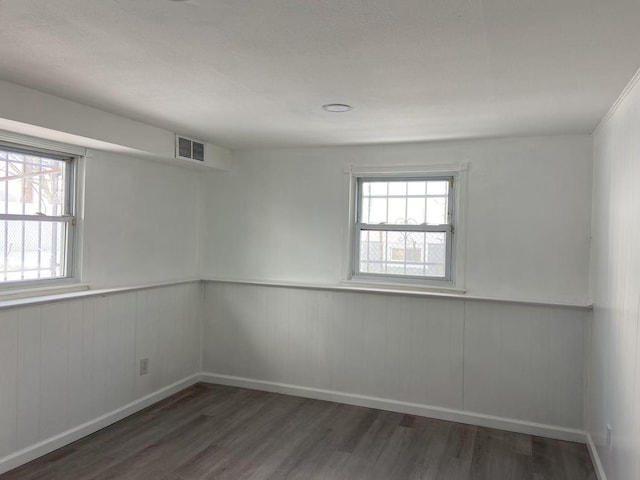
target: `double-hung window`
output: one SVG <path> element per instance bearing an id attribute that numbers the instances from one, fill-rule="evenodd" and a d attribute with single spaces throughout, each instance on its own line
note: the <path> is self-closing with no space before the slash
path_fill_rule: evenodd
<path id="1" fill-rule="evenodd" d="M 358 176 L 354 179 L 355 190 L 353 224 L 352 278 L 391 281 L 406 280 L 413 283 L 451 284 L 453 280 L 454 242 L 456 223 L 455 204 L 456 174 L 436 174 L 409 176 L 396 175 Z"/>
<path id="2" fill-rule="evenodd" d="M 5 144 L 0 144 L 0 286 L 38 284 L 73 276 L 73 246 L 75 219 L 75 182 L 74 175 L 76 158 L 72 156 Z"/>

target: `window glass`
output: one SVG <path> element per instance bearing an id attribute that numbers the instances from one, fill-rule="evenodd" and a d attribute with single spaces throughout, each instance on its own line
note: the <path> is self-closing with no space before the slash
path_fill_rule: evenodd
<path id="1" fill-rule="evenodd" d="M 70 170 L 71 160 L 53 158 L 41 153 L 18 150 L 0 146 L 0 282 L 16 282 L 28 280 L 50 279 L 70 276 L 69 262 L 71 230 L 73 226 Z"/>
<path id="2" fill-rule="evenodd" d="M 453 216 L 451 208 L 453 177 L 422 177 L 414 179 L 374 179 L 360 178 L 358 185 L 358 203 L 360 210 L 357 214 L 356 242 L 357 258 L 355 262 L 355 274 L 443 279 L 450 279 L 451 247 L 451 236 L 453 232 Z"/>

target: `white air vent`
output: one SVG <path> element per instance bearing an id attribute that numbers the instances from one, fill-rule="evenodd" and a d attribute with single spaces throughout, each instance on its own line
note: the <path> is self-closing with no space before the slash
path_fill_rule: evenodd
<path id="1" fill-rule="evenodd" d="M 204 150 L 204 143 L 191 139 L 177 135 L 176 136 L 176 158 L 195 160 L 204 162 L 205 151 Z"/>

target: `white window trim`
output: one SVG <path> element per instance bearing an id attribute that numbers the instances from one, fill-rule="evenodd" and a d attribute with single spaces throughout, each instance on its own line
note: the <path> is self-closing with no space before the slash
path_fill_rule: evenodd
<path id="1" fill-rule="evenodd" d="M 86 285 L 80 284 L 82 271 L 82 225 L 84 189 L 84 162 L 87 152 L 86 148 L 76 146 L 2 130 L 0 130 L 0 145 L 3 144 L 37 152 L 59 156 L 65 156 L 74 157 L 74 166 L 70 180 L 71 200 L 74 210 L 75 223 L 69 243 L 71 254 L 67 259 L 68 274 L 66 277 L 5 282 L 0 282 L 0 298 L 24 298 L 59 290 L 66 292 L 87 289 Z"/>
<path id="2" fill-rule="evenodd" d="M 344 169 L 347 212 L 343 244 L 343 284 L 352 285 L 378 287 L 384 286 L 396 289 L 409 290 L 423 290 L 456 293 L 465 293 L 465 285 L 466 201 L 468 163 L 463 162 L 454 164 L 421 165 L 401 166 L 357 166 L 349 165 Z M 446 176 L 452 176 L 456 185 L 454 192 L 455 232 L 452 238 L 451 279 L 447 280 L 419 279 L 383 277 L 376 277 L 364 275 L 354 275 L 355 235 L 355 220 L 357 200 L 357 187 L 358 179 L 364 177 L 422 177 L 431 175 Z"/>

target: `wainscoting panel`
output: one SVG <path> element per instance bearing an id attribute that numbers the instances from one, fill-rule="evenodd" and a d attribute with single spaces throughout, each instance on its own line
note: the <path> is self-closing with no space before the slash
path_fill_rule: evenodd
<path id="1" fill-rule="evenodd" d="M 344 392 L 462 408 L 462 385 L 463 312 L 464 304 L 438 299 L 428 301 L 381 295 L 224 284 L 206 284 L 204 369 L 209 372 Z"/>
<path id="2" fill-rule="evenodd" d="M 585 322 L 589 313 L 585 309 L 372 293 L 366 293 L 215 282 L 205 282 L 203 370 L 212 374 L 416 404 L 578 430 L 583 429 L 583 363 Z"/>
<path id="3" fill-rule="evenodd" d="M 13 308 L 0 310 L 0 441 L 0 472 L 6 465 L 15 466 L 9 458 L 24 449 L 36 448 L 38 444 L 130 404 L 135 401 L 195 374 L 200 370 L 200 339 L 202 295 L 201 283 L 195 282 L 47 303 L 36 306 Z M 143 376 L 138 375 L 141 358 L 149 358 L 149 373 Z"/>
<path id="4" fill-rule="evenodd" d="M 464 386 L 465 410 L 499 416 L 573 428 L 583 428 L 583 364 L 585 317 L 588 312 L 576 309 L 486 302 L 465 302 L 465 381 Z"/>
<path id="5" fill-rule="evenodd" d="M 0 473 L 90 433 L 200 379 L 333 400 L 579 441 L 583 440 L 583 363 L 585 324 L 590 313 L 586 309 L 527 305 L 485 301 L 214 282 L 198 282 L 93 296 L 0 310 Z M 150 358 L 149 375 L 138 376 L 139 359 Z"/>

